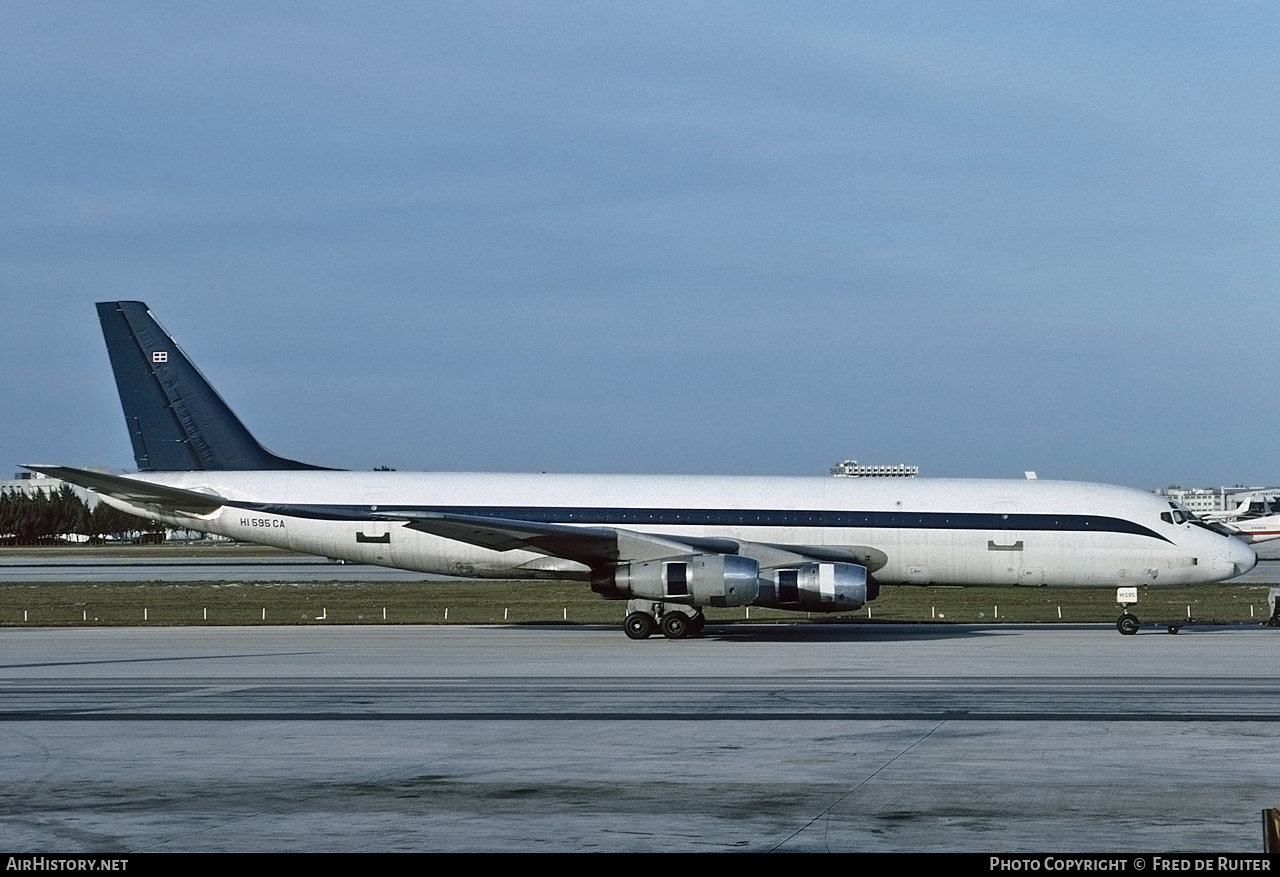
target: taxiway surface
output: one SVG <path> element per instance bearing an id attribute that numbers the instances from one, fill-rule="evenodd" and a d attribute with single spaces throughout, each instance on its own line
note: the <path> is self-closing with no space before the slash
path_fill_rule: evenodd
<path id="1" fill-rule="evenodd" d="M 4 629 L 0 636 L 0 847 L 11 851 L 298 850 L 1259 851 L 1259 810 L 1280 804 L 1275 738 L 1280 726 L 1280 684 L 1273 675 L 1280 631 L 1238 625 L 1120 637 L 1112 626 L 740 625 L 716 628 L 699 640 L 631 642 L 611 628 L 425 627 L 90 629 Z"/>

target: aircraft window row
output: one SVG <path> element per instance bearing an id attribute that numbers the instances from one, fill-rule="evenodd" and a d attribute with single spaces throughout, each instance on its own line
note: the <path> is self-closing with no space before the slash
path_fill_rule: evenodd
<path id="1" fill-rule="evenodd" d="M 1089 528 L 1101 523 L 1085 517 L 1063 517 L 1032 514 L 1010 516 L 978 512 L 957 514 L 884 512 L 752 510 L 623 509 L 613 508 L 584 509 L 496 508 L 485 509 L 458 509 L 463 514 L 485 514 L 503 518 L 512 517 L 536 521 L 564 520 L 606 524 L 651 523 L 655 524 L 812 526 L 897 527 L 954 527 L 970 529 L 1032 529 Z"/>
<path id="2" fill-rule="evenodd" d="M 1004 514 L 993 512 L 940 513 L 872 511 L 733 509 L 666 509 L 507 507 L 436 507 L 442 512 L 538 522 L 572 521 L 600 525 L 626 525 L 631 524 L 729 526 L 800 526 L 823 527 L 1018 530 L 1036 531 L 1069 530 L 1083 531 L 1094 530 L 1154 535 L 1140 524 L 1118 518 L 1030 513 Z M 1166 521 L 1199 520 L 1171 502 L 1172 511 Z"/>

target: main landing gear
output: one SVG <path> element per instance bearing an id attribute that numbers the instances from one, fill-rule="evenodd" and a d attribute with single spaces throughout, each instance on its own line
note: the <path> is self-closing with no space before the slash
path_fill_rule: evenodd
<path id="1" fill-rule="evenodd" d="M 655 630 L 655 620 L 648 612 L 630 612 L 624 620 L 623 627 L 626 634 L 629 638 L 637 640 L 648 638 Z"/>
<path id="2" fill-rule="evenodd" d="M 699 608 L 677 604 L 667 605 L 647 600 L 629 600 L 628 611 L 623 623 L 623 630 L 629 638 L 637 640 L 646 639 L 659 629 L 666 638 L 674 640 L 698 636 L 702 633 L 705 623 L 705 617 Z"/>

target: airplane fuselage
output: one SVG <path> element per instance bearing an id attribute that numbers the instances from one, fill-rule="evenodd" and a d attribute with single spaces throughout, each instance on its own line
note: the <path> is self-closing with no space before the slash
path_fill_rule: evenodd
<path id="1" fill-rule="evenodd" d="M 1254 551 L 1241 541 L 1192 522 L 1170 523 L 1168 502 L 1141 490 L 1087 483 L 1026 480 L 821 478 L 292 471 L 200 471 L 137 474 L 136 480 L 218 494 L 227 504 L 201 516 L 102 497 L 115 506 L 184 527 L 312 554 L 432 573 L 487 578 L 591 578 L 591 570 L 582 563 L 522 549 L 500 551 L 417 531 L 394 519 L 395 513 L 437 513 L 625 529 L 642 533 L 704 538 L 728 538 L 769 545 L 837 548 L 868 547 L 884 555 L 884 563 L 870 570 L 882 584 L 1008 585 L 1070 587 L 1183 586 L 1222 580 L 1243 573 L 1257 563 Z"/>
<path id="2" fill-rule="evenodd" d="M 799 612 L 847 613 L 876 598 L 881 584 L 1124 587 L 1117 600 L 1127 607 L 1133 586 L 1167 587 L 1220 581 L 1247 572 L 1258 560 L 1248 544 L 1151 494 L 1127 488 L 1074 482 L 891 478 L 821 478 L 362 472 L 336 471 L 276 455 L 259 444 L 141 301 L 98 302 L 97 308 L 140 475 L 126 477 L 56 465 L 28 467 L 99 492 L 103 501 L 129 512 L 171 524 L 312 554 L 439 574 L 485 578 L 582 579 L 603 597 L 628 601 L 623 631 L 637 641 L 659 630 L 671 640 L 701 633 L 705 607 L 765 606 Z M 1116 624 L 1122 634 L 1136 633 L 1139 620 L 1126 610 Z"/>

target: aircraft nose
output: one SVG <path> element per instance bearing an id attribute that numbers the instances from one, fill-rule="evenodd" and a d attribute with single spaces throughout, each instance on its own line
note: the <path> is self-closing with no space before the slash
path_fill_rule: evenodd
<path id="1" fill-rule="evenodd" d="M 1245 574 L 1254 568 L 1258 561 L 1257 553 L 1249 544 L 1234 536 L 1229 538 L 1231 543 L 1228 553 L 1228 558 L 1234 567 L 1233 577 Z"/>

